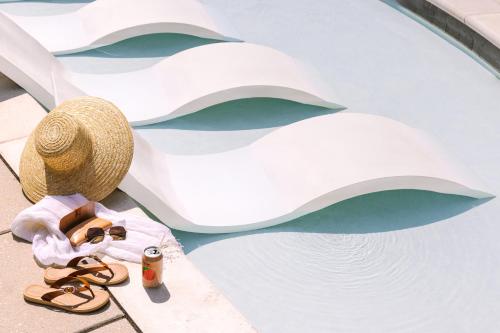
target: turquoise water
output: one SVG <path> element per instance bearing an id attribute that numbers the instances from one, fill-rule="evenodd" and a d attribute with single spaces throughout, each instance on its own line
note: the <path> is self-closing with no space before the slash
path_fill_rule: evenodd
<path id="1" fill-rule="evenodd" d="M 59 56 L 60 60 L 73 71 L 83 73 L 114 73 L 138 70 L 152 66 L 167 57 L 187 49 L 199 46 L 219 42 L 215 40 L 205 39 L 192 36 L 177 34 L 153 34 L 129 39 L 107 46 L 96 49 L 69 55 Z"/>
<path id="2" fill-rule="evenodd" d="M 485 201 L 418 191 L 393 191 L 366 195 L 337 204 L 283 225 L 251 232 L 225 235 L 205 235 L 176 232 L 190 258 L 236 306 L 260 332 L 495 332 L 500 325 L 500 263 L 498 238 L 500 205 L 497 199 Z M 482 178 L 494 193 L 500 193 L 500 130 L 500 82 L 487 67 L 453 42 L 383 2 L 376 0 L 318 0 L 313 2 L 296 0 L 203 0 L 215 9 L 224 13 L 246 41 L 272 46 L 305 62 L 316 69 L 348 109 L 341 112 L 360 112 L 383 115 L 421 129 L 431 134 Z M 225 103 L 179 119 L 136 129 L 159 149 L 174 154 L 193 154 L 225 151 L 246 145 L 281 126 L 333 111 L 273 99 L 254 99 Z M 81 72 L 127 71 L 147 67 L 182 49 L 213 42 L 193 37 L 166 34 L 136 38 L 97 50 L 60 58 L 68 67 Z M 47 13 L 54 9 L 54 3 L 38 3 Z M 10 11 L 24 11 L 22 4 L 9 3 Z M 85 3 L 73 2 L 63 10 L 72 11 Z"/>

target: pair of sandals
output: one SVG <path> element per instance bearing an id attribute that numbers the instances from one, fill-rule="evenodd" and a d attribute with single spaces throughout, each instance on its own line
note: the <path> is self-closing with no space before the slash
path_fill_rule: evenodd
<path id="1" fill-rule="evenodd" d="M 90 283 L 103 286 L 118 284 L 128 279 L 128 270 L 123 264 L 113 263 L 108 264 L 102 261 L 97 256 L 91 255 L 73 258 L 64 268 L 54 268 L 50 267 L 45 270 L 44 279 L 49 286 L 35 285 L 31 285 L 26 288 L 23 294 L 26 301 L 61 309 L 71 312 L 78 313 L 86 313 L 95 311 L 106 305 L 109 301 L 109 295 L 107 291 L 99 289 L 91 289 Z M 87 258 L 93 259 L 96 263 L 88 263 Z"/>

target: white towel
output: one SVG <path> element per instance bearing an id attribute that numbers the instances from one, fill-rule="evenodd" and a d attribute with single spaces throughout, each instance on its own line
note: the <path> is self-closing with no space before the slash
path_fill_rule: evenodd
<path id="1" fill-rule="evenodd" d="M 75 257 L 98 253 L 108 255 L 114 258 L 134 262 L 141 262 L 142 254 L 145 247 L 154 245 L 158 246 L 163 239 L 162 243 L 168 245 L 170 253 L 182 252 L 180 245 L 176 241 L 169 228 L 148 218 L 118 212 L 108 209 L 99 203 L 95 204 L 95 216 L 111 221 L 114 226 L 124 226 L 127 231 L 126 240 L 114 240 L 107 234 L 103 241 L 97 244 L 85 243 L 77 247 L 72 247 L 68 238 L 59 229 L 59 223 L 60 219 L 74 210 L 86 204 L 88 201 L 81 193 L 67 196 L 47 196 L 37 203 L 19 213 L 14 220 L 11 227 L 13 234 L 25 240 L 32 242 L 33 254 L 42 265 L 66 265 L 68 261 Z"/>

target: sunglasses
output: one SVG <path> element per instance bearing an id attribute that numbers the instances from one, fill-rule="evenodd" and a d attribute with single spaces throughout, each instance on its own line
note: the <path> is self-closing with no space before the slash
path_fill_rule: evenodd
<path id="1" fill-rule="evenodd" d="M 100 242 L 104 239 L 105 235 L 105 229 L 98 227 L 92 227 L 87 230 L 86 235 L 86 240 L 91 243 L 95 244 Z M 108 229 L 108 234 L 115 240 L 122 240 L 126 239 L 126 229 L 122 226 L 114 226 Z"/>

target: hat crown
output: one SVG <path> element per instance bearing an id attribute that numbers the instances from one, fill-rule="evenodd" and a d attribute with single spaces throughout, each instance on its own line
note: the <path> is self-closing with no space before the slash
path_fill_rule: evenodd
<path id="1" fill-rule="evenodd" d="M 35 149 L 42 158 L 47 166 L 54 170 L 63 172 L 73 170 L 82 164 L 91 151 L 92 147 L 91 139 L 85 127 L 76 119 L 70 114 L 63 112 L 52 111 L 40 122 L 35 131 Z"/>

